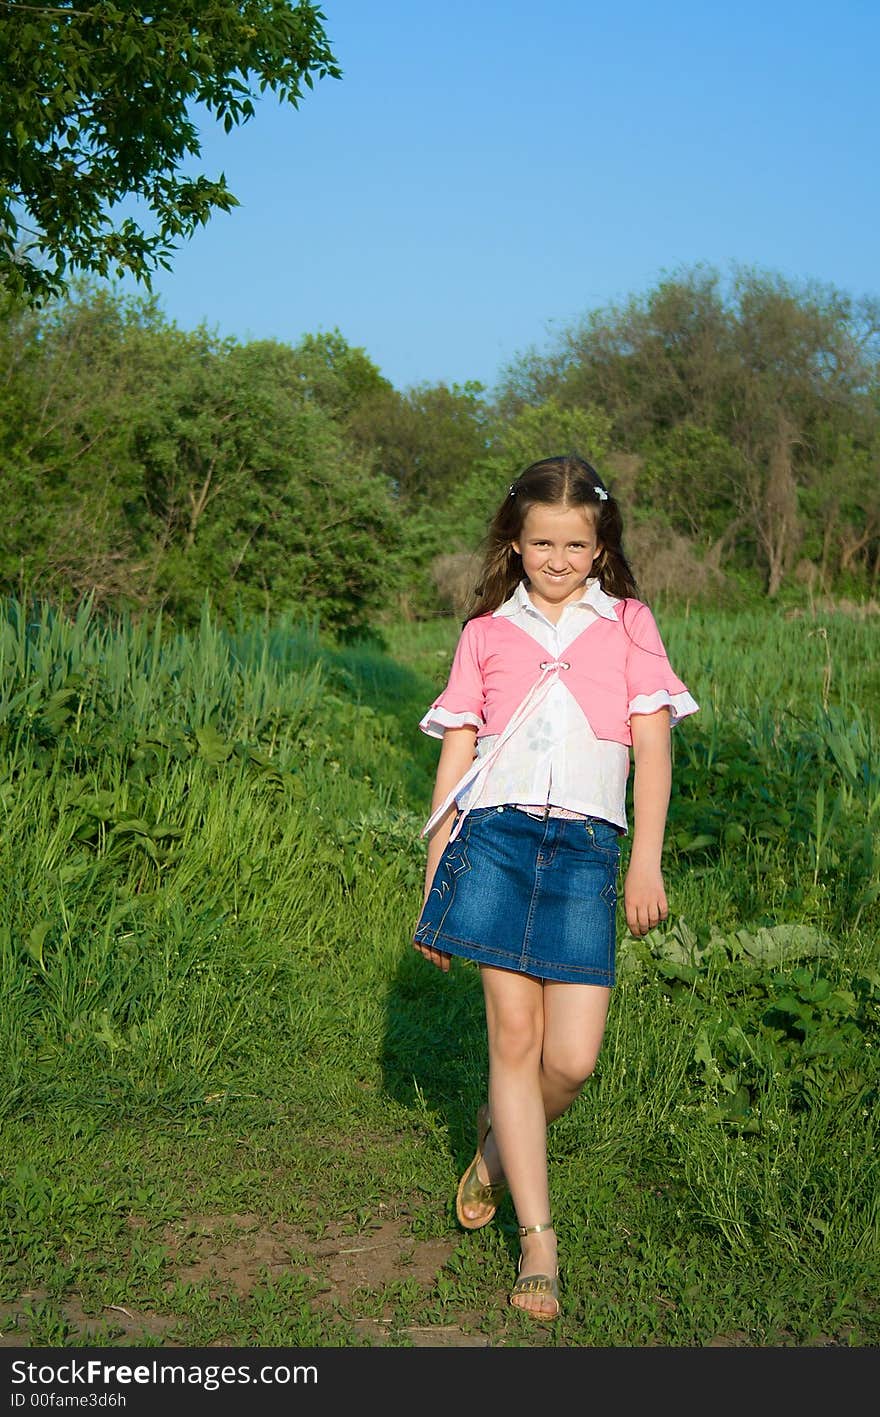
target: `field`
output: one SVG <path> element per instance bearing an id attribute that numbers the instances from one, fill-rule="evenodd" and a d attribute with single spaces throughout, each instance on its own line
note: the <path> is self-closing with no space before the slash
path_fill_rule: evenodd
<path id="1" fill-rule="evenodd" d="M 442 977 L 408 946 L 421 897 L 426 817 L 437 747 L 417 731 L 418 718 L 444 681 L 458 627 L 451 620 L 386 628 L 386 646 L 334 647 L 309 625 L 249 620 L 223 631 L 205 610 L 199 631 L 181 634 L 160 620 L 110 625 L 8 600 L 0 616 L 0 960 L 3 989 L 0 1107 L 0 1343 L 9 1346 L 876 1346 L 878 1339 L 877 1053 L 880 1042 L 880 659 L 876 616 L 657 611 L 671 660 L 702 708 L 675 731 L 675 780 L 665 862 L 670 920 L 639 942 L 618 921 L 620 974 L 598 1071 L 550 1138 L 551 1188 L 560 1243 L 563 1319 L 537 1326 L 506 1305 L 518 1247 L 509 1199 L 490 1228 L 466 1235 L 455 1224 L 456 1177 L 471 1157 L 486 1060 L 479 975 L 465 964 Z"/>

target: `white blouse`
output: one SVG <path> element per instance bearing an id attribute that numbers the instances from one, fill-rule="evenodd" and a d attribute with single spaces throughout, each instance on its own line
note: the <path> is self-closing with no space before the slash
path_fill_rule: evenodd
<path id="1" fill-rule="evenodd" d="M 458 807 L 466 810 L 509 803 L 560 807 L 606 820 L 626 831 L 626 789 L 630 760 L 628 745 L 607 739 L 598 739 L 583 712 L 562 679 L 556 676 L 547 693 L 502 746 L 493 763 L 456 797 Z M 508 615 L 557 661 L 570 643 L 600 616 L 615 619 L 613 599 L 605 594 L 595 579 L 587 582 L 583 597 L 564 606 L 558 622 L 554 624 L 532 603 L 523 581 L 495 615 Z M 697 709 L 689 694 L 671 696 L 663 690 L 651 695 L 641 695 L 630 704 L 630 713 L 650 713 L 668 704 L 675 719 Z M 427 731 L 480 723 L 474 714 L 451 713 L 435 705 L 420 725 Z M 498 734 L 476 739 L 477 760 L 489 754 L 498 740 Z"/>

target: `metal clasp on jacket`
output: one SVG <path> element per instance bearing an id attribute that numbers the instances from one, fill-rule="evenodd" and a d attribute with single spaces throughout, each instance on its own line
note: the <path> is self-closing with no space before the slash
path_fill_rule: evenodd
<path id="1" fill-rule="evenodd" d="M 569 662 L 558 660 L 546 661 L 541 662 L 539 667 L 543 671 L 554 669 L 561 669 L 568 670 L 572 667 Z"/>

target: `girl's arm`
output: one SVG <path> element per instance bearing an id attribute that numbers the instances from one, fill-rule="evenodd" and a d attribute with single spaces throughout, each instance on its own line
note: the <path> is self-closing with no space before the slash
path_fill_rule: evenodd
<path id="1" fill-rule="evenodd" d="M 431 804 L 431 815 L 469 769 L 474 759 L 476 728 L 470 725 L 458 728 L 447 728 L 443 735 Z M 428 843 L 423 903 L 427 900 L 439 860 L 448 841 L 457 810 L 454 803 L 434 828 Z M 445 952 L 417 944 L 414 947 L 445 971 L 449 969 L 450 957 Z"/>
<path id="2" fill-rule="evenodd" d="M 669 914 L 661 868 L 661 860 L 671 784 L 670 714 L 666 707 L 651 714 L 634 714 L 631 720 L 634 766 L 633 799 L 633 834 L 629 865 L 625 878 L 624 897 L 627 925 L 632 935 L 641 936 Z"/>
<path id="3" fill-rule="evenodd" d="M 431 804 L 431 815 L 473 764 L 475 748 L 476 728 L 467 725 L 459 728 L 446 728 L 443 736 Z M 424 900 L 428 897 L 437 865 L 450 836 L 457 809 L 453 803 L 432 833 L 428 844 Z"/>

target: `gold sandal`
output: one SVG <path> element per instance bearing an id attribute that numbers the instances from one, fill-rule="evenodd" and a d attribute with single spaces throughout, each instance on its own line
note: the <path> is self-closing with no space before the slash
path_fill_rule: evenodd
<path id="1" fill-rule="evenodd" d="M 530 1274 L 517 1278 L 509 1297 L 509 1301 L 512 1306 L 530 1318 L 545 1321 L 552 1321 L 559 1317 L 560 1309 L 558 1278 L 559 1273 L 558 1268 L 553 1276 L 542 1274 Z M 533 1309 L 516 1303 L 515 1298 L 519 1295 L 538 1295 L 552 1299 L 555 1304 L 555 1311 Z M 518 1232 L 520 1236 L 552 1229 L 552 1222 L 530 1226 L 518 1226 Z M 520 1255 L 518 1270 L 522 1263 L 522 1255 Z"/>
<path id="2" fill-rule="evenodd" d="M 476 1167 L 483 1158 L 483 1148 L 486 1137 L 491 1127 L 488 1104 L 483 1104 L 477 1112 L 478 1143 L 474 1159 L 461 1177 L 456 1196 L 456 1213 L 458 1221 L 465 1229 L 474 1230 L 481 1228 L 492 1220 L 507 1189 L 505 1180 L 492 1183 L 484 1183 L 479 1180 Z M 484 1216 L 473 1218 L 464 1213 L 464 1205 L 492 1206 L 491 1210 Z"/>

